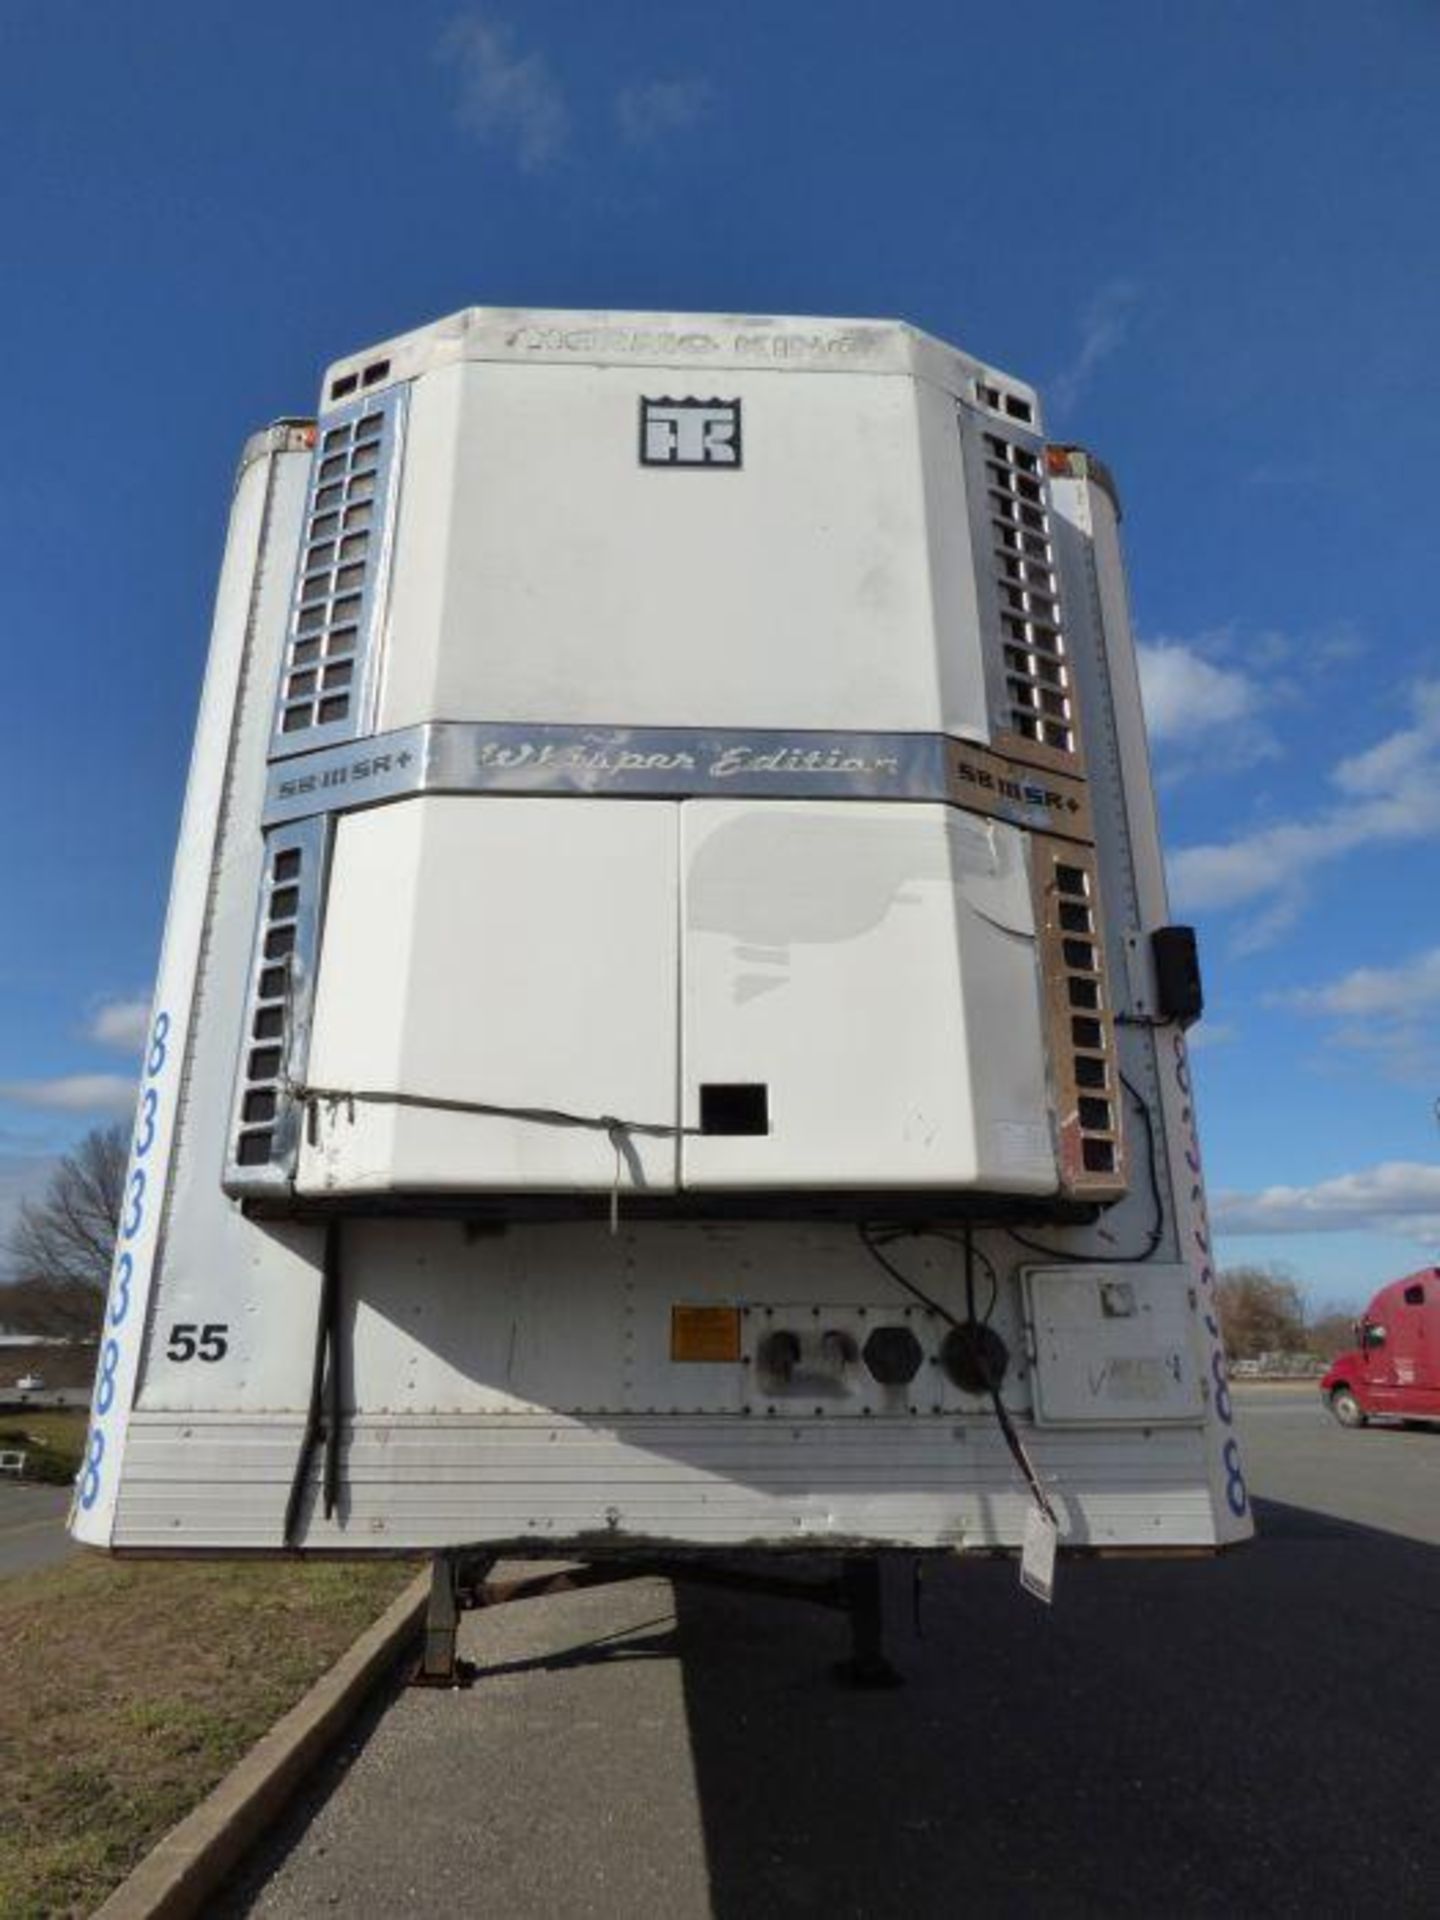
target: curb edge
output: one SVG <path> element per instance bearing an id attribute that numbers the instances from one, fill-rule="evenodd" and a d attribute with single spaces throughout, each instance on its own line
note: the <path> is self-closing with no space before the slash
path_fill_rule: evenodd
<path id="1" fill-rule="evenodd" d="M 164 1835 L 94 1913 L 91 1920 L 189 1920 L 223 1884 L 230 1870 L 283 1809 L 284 1803 L 339 1736 L 376 1682 L 423 1626 L 431 1576 L 424 1570 L 184 1819 Z"/>

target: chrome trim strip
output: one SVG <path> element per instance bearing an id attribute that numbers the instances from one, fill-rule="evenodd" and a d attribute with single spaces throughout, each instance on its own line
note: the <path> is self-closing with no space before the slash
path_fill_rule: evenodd
<path id="1" fill-rule="evenodd" d="M 431 722 L 308 754 L 271 767 L 263 817 L 265 827 L 429 793 L 568 795 L 682 799 L 718 795 L 744 798 L 933 801 L 954 804 L 1032 830 L 1088 841 L 1092 834 L 1084 782 L 1066 775 L 1027 768 L 981 745 L 937 734 L 625 728 L 489 723 Z"/>

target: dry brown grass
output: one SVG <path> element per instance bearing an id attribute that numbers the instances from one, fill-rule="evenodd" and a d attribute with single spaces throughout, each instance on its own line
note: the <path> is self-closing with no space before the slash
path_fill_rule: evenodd
<path id="1" fill-rule="evenodd" d="M 409 1564 L 121 1563 L 85 1555 L 51 1569 L 0 1581 L 0 1644 L 5 1650 L 6 1683 L 0 1690 L 0 1916 L 8 1920 L 88 1915 L 160 1836 L 190 1809 L 380 1612 L 414 1573 Z"/>

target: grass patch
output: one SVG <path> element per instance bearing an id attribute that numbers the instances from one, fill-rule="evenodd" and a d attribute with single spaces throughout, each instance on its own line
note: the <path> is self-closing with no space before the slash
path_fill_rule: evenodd
<path id="1" fill-rule="evenodd" d="M 46 1920 L 89 1914 L 166 1830 L 188 1812 L 414 1576 L 405 1563 L 123 1563 L 85 1555 L 53 1568 L 0 1581 L 0 1644 L 6 1648 L 7 1681 L 0 1693 L 0 1913 L 7 1920 Z"/>
<path id="2" fill-rule="evenodd" d="M 83 1409 L 25 1410 L 0 1414 L 0 1450 L 19 1449 L 27 1454 L 24 1479 L 66 1485 L 73 1480 L 81 1462 L 89 1412 Z"/>

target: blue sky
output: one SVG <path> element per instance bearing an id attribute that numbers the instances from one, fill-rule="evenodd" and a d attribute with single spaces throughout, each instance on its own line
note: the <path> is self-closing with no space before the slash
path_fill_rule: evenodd
<path id="1" fill-rule="evenodd" d="M 1178 911 L 1200 925 L 1210 1001 L 1198 1063 L 1209 1174 L 1226 1257 L 1286 1261 L 1318 1300 L 1356 1300 L 1440 1246 L 1438 827 L 1440 823 L 1440 677 L 1431 576 L 1440 312 L 1440 13 L 1429 3 L 1161 6 L 1124 0 L 1006 10 L 962 4 L 518 4 L 81 6 L 65 0 L 0 0 L 0 338 L 9 371 L 0 543 L 5 909 L 0 975 L 0 1209 L 90 1124 L 126 1108 L 141 1004 L 152 978 L 232 469 L 244 436 L 273 416 L 312 409 L 322 365 L 342 353 L 472 302 L 901 316 L 1041 386 L 1053 434 L 1091 445 L 1118 474 Z"/>

